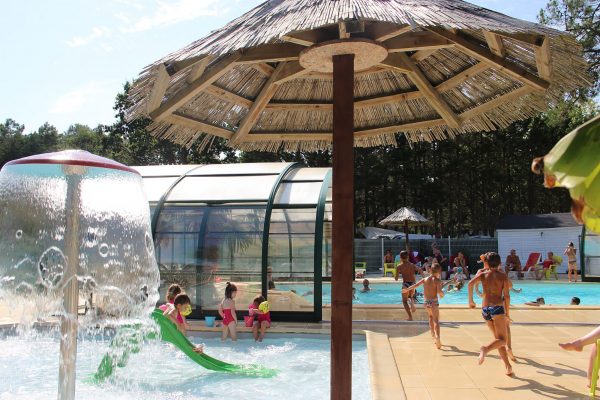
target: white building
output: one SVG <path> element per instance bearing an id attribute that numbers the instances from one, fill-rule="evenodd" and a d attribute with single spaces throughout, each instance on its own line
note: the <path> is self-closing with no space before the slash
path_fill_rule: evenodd
<path id="1" fill-rule="evenodd" d="M 563 255 L 563 263 L 558 269 L 558 273 L 567 273 L 567 260 L 563 253 L 569 242 L 573 242 L 578 253 L 578 266 L 579 262 L 580 239 L 582 232 L 582 226 L 575 221 L 570 213 L 556 213 L 552 214 L 524 215 L 510 215 L 503 218 L 497 225 L 497 233 L 499 254 L 504 262 L 511 249 L 515 249 L 524 266 L 530 253 L 537 252 L 542 254 L 544 260 L 548 251 L 552 251 L 556 255 Z"/>

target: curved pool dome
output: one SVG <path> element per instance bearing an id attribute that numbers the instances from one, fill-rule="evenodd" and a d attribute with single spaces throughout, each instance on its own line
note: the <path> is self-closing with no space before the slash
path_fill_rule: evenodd
<path id="1" fill-rule="evenodd" d="M 280 320 L 319 321 L 322 316 L 322 280 L 331 275 L 331 168 L 308 168 L 296 163 L 247 163 L 243 164 L 182 165 L 145 166 L 133 167 L 142 176 L 152 215 L 152 227 L 157 259 L 161 274 L 161 294 L 172 283 L 179 283 L 190 296 L 193 304 L 192 318 L 200 318 L 206 315 L 216 315 L 227 281 L 234 282 L 238 288 L 236 305 L 239 310 L 244 311 L 255 297 L 261 294 L 269 299 L 274 317 Z M 269 283 L 271 274 L 275 287 Z"/>

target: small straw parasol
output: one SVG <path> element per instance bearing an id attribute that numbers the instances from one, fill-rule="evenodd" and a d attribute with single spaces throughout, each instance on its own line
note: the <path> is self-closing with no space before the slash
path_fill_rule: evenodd
<path id="1" fill-rule="evenodd" d="M 129 93 L 132 106 L 128 111 L 128 118 L 149 117 L 154 121 L 149 127 L 150 134 L 187 146 L 197 143 L 207 147 L 215 137 L 225 138 L 231 147 L 248 151 L 308 151 L 331 148 L 333 152 L 332 324 L 331 399 L 351 399 L 352 294 L 353 230 L 353 146 L 396 145 L 400 133 L 408 142 L 433 141 L 481 131 L 492 131 L 545 110 L 562 99 L 565 92 L 590 85 L 580 47 L 572 35 L 545 26 L 517 19 L 458 0 L 269 0 L 210 34 L 156 61 L 144 69 Z"/>
<path id="2" fill-rule="evenodd" d="M 408 230 L 410 226 L 420 226 L 432 223 L 419 213 L 413 209 L 408 207 L 402 207 L 390 215 L 378 222 L 383 226 L 403 226 L 404 228 L 406 249 L 408 250 L 409 246 L 409 241 L 408 237 L 409 235 Z"/>

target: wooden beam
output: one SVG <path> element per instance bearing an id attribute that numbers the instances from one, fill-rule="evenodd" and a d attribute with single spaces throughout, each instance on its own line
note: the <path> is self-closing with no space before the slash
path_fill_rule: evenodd
<path id="1" fill-rule="evenodd" d="M 404 62 L 404 54 L 400 53 L 389 53 L 385 60 L 379 63 L 378 66 L 389 69 L 399 72 L 404 73 L 408 73 L 410 71 Z"/>
<path id="2" fill-rule="evenodd" d="M 439 126 L 446 125 L 446 121 L 438 118 L 429 120 L 417 121 L 394 125 L 360 130 L 355 132 L 355 137 L 367 137 L 400 132 L 408 130 L 429 128 Z M 531 87 L 524 86 L 492 99 L 460 114 L 460 117 L 463 123 L 471 119 L 488 111 L 493 108 L 517 99 L 534 91 Z"/>
<path id="3" fill-rule="evenodd" d="M 466 80 L 490 68 L 490 66 L 484 62 L 480 62 L 462 71 L 448 79 L 442 82 L 435 86 L 439 92 L 443 92 L 453 88 L 457 86 Z"/>
<path id="4" fill-rule="evenodd" d="M 251 64 L 251 67 L 266 76 L 269 77 L 271 76 L 275 68 L 267 64 L 263 63 L 254 63 L 256 64 Z"/>
<path id="5" fill-rule="evenodd" d="M 250 108 L 254 102 L 250 99 L 246 98 L 228 90 L 214 85 L 210 85 L 203 91 L 217 97 L 246 108 Z"/>
<path id="6" fill-rule="evenodd" d="M 277 79 L 274 83 L 277 84 L 281 84 L 297 78 L 306 74 L 310 71 L 305 69 L 300 65 L 298 61 L 290 61 L 285 64 L 279 72 Z"/>
<path id="7" fill-rule="evenodd" d="M 155 121 L 159 121 L 165 116 L 172 113 L 180 107 L 188 102 L 203 90 L 233 68 L 236 64 L 240 57 L 240 52 L 235 52 L 230 55 L 226 56 L 214 65 L 195 81 L 187 85 L 172 95 L 157 109 L 150 113 L 150 117 Z"/>
<path id="8" fill-rule="evenodd" d="M 423 94 L 419 91 L 412 91 L 408 92 L 404 92 L 388 95 L 359 99 L 355 99 L 355 107 L 360 108 L 375 106 L 393 102 L 398 102 L 411 100 L 423 97 Z"/>
<path id="9" fill-rule="evenodd" d="M 441 28 L 431 27 L 427 29 L 455 43 L 460 50 L 479 60 L 488 64 L 499 71 L 504 73 L 514 78 L 538 91 L 544 91 L 550 86 L 549 82 L 530 73 L 523 68 L 486 50 L 481 44 L 473 40 L 450 32 Z"/>
<path id="10" fill-rule="evenodd" d="M 154 81 L 153 86 L 148 97 L 146 109 L 148 114 L 160 107 L 160 106 L 170 82 L 170 76 L 167 71 L 165 65 L 161 64 L 157 67 L 156 76 Z"/>
<path id="11" fill-rule="evenodd" d="M 418 51 L 411 55 L 411 57 L 414 61 L 418 62 L 425 59 L 437 51 L 439 49 L 431 49 L 427 50 L 422 50 Z"/>
<path id="12" fill-rule="evenodd" d="M 347 31 L 345 22 L 343 21 L 339 21 L 338 24 L 339 38 L 342 39 L 347 39 L 351 37 L 351 36 L 350 32 Z"/>
<path id="13" fill-rule="evenodd" d="M 300 45 L 305 46 L 309 46 L 325 41 L 330 40 L 337 39 L 337 36 L 333 36 L 330 32 L 320 29 L 315 29 L 313 30 L 305 31 L 301 31 L 291 32 L 287 34 L 280 37 L 281 40 Z"/>
<path id="14" fill-rule="evenodd" d="M 247 142 L 262 141 L 275 141 L 279 140 L 294 141 L 312 141 L 319 140 L 332 142 L 332 132 L 289 132 L 265 133 L 258 131 L 256 132 L 250 132 L 245 141 Z"/>
<path id="15" fill-rule="evenodd" d="M 366 26 L 366 30 L 367 36 L 377 41 L 382 42 L 392 38 L 403 34 L 409 32 L 413 29 L 411 25 L 401 25 L 390 23 L 376 22 L 370 24 Z"/>
<path id="16" fill-rule="evenodd" d="M 201 61 L 210 55 L 199 55 L 201 56 L 192 57 L 184 60 L 171 62 L 165 65 L 167 69 L 167 71 L 171 76 L 184 69 Z"/>
<path id="17" fill-rule="evenodd" d="M 542 45 L 538 47 L 534 47 L 535 56 L 538 75 L 542 78 L 548 80 L 552 77 L 552 65 L 550 43 L 550 38 L 546 37 Z"/>
<path id="18" fill-rule="evenodd" d="M 261 45 L 244 50 L 242 50 L 242 54 L 238 61 L 240 63 L 253 63 L 276 62 L 298 60 L 299 54 L 305 47 L 297 44 L 289 43 L 277 43 L 275 44 L 269 44 Z"/>
<path id="19" fill-rule="evenodd" d="M 451 127 L 456 128 L 460 125 L 461 121 L 435 88 L 431 84 L 427 78 L 418 67 L 407 55 L 401 53 L 397 55 L 400 56 L 399 60 L 401 60 L 409 71 L 407 74 L 410 80 L 414 82 L 417 87 L 424 95 L 430 104 L 446 122 Z"/>
<path id="20" fill-rule="evenodd" d="M 506 56 L 506 51 L 501 36 L 490 31 L 484 30 L 483 32 L 487 43 L 489 48 L 492 53 L 502 58 Z"/>
<path id="21" fill-rule="evenodd" d="M 248 112 L 240 123 L 235 133 L 232 137 L 230 141 L 231 144 L 239 143 L 244 140 L 245 136 L 247 136 L 251 129 L 259 118 L 265 107 L 275 93 L 278 87 L 276 83 L 279 78 L 280 73 L 285 69 L 287 63 L 280 63 L 275 70 L 273 74 L 261 89 L 261 91 L 250 108 Z"/>
<path id="22" fill-rule="evenodd" d="M 269 110 L 288 111 L 330 111 L 334 108 L 332 103 L 304 103 L 296 102 L 298 103 L 269 102 L 265 108 Z"/>
<path id="23" fill-rule="evenodd" d="M 384 41 L 383 44 L 387 47 L 389 52 L 401 52 L 436 49 L 452 47 L 454 46 L 454 42 L 428 31 L 413 31 Z"/>
<path id="24" fill-rule="evenodd" d="M 215 136 L 222 137 L 228 139 L 233 135 L 233 132 L 226 129 L 209 124 L 190 117 L 175 113 L 169 115 L 165 117 L 164 121 L 187 128 L 192 129 L 210 134 Z"/>
<path id="25" fill-rule="evenodd" d="M 511 33 L 496 31 L 491 32 L 495 34 L 507 38 L 512 39 L 528 44 L 535 46 L 541 46 L 545 40 L 545 36 L 541 34 L 521 33 L 519 32 Z"/>
<path id="26" fill-rule="evenodd" d="M 497 107 L 503 104 L 516 100 L 521 97 L 525 95 L 529 94 L 534 90 L 527 86 L 523 86 L 514 90 L 494 98 L 473 108 L 462 113 L 461 116 L 464 120 L 468 120 L 476 116 L 484 113 L 495 107 Z"/>
<path id="27" fill-rule="evenodd" d="M 189 84 L 193 82 L 201 76 L 204 72 L 209 63 L 212 59 L 212 56 L 207 56 L 195 64 L 191 69 L 187 77 L 186 78 L 186 82 Z"/>

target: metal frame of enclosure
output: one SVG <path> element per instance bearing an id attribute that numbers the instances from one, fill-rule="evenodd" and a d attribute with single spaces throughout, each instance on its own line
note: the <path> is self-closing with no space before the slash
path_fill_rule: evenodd
<path id="1" fill-rule="evenodd" d="M 270 300 L 273 317 L 279 320 L 318 321 L 322 320 L 322 277 L 331 275 L 331 168 L 307 168 L 295 163 L 247 163 L 238 164 L 143 166 L 134 168 L 141 174 L 151 210 L 153 234 L 157 260 L 161 273 L 161 294 L 170 283 L 180 283 L 192 299 L 193 309 L 192 318 L 201 318 L 207 315 L 217 315 L 218 306 L 224 295 L 224 288 L 228 280 L 238 286 L 237 309 L 244 312 L 254 296 L 261 294 Z M 270 277 L 276 288 L 270 288 Z"/>

